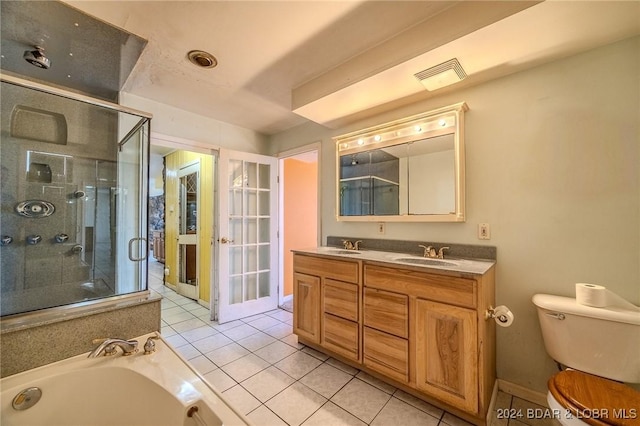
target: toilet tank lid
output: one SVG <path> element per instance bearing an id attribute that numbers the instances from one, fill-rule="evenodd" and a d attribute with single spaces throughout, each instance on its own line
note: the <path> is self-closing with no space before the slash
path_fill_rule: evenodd
<path id="1" fill-rule="evenodd" d="M 610 306 L 599 308 L 578 304 L 575 298 L 544 294 L 535 294 L 531 300 L 537 307 L 548 310 L 553 311 L 606 320 L 631 324 L 636 325 L 640 325 L 640 311 L 634 311 L 615 306 Z"/>

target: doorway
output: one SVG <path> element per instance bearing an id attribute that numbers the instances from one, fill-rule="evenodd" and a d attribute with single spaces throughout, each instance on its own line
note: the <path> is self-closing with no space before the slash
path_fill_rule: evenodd
<path id="1" fill-rule="evenodd" d="M 156 189 L 154 200 L 150 204 L 150 232 L 153 238 L 152 251 L 152 260 L 162 264 L 163 282 L 165 286 L 196 301 L 201 305 L 209 308 L 211 300 L 211 290 L 213 279 L 214 257 L 213 253 L 215 182 L 216 152 L 213 147 L 205 146 L 196 142 L 155 134 L 151 136 L 151 162 L 156 161 L 160 165 L 151 171 L 150 186 Z"/>
<path id="2" fill-rule="evenodd" d="M 295 150 L 282 153 L 279 157 L 280 183 L 280 231 L 280 285 L 279 304 L 283 309 L 292 311 L 293 293 L 293 255 L 291 250 L 296 249 L 315 247 L 320 245 L 320 239 L 319 184 L 320 180 L 319 175 L 320 170 L 319 163 L 320 143 L 316 143 Z"/>

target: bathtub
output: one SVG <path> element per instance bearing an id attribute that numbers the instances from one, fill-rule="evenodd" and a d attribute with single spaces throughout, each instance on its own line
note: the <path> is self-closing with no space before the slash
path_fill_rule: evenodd
<path id="1" fill-rule="evenodd" d="M 127 426 L 161 425 L 184 426 L 250 425 L 249 421 L 234 410 L 216 390 L 212 387 L 179 355 L 156 332 L 138 338 L 140 351 L 130 356 L 117 355 L 90 359 L 84 354 L 4 378 L 0 380 L 0 423 L 4 426 L 71 425 L 94 426 L 120 425 Z M 13 399 L 24 390 L 35 386 L 41 390 L 41 398 L 29 408 L 22 410 L 13 409 Z M 149 336 L 156 336 L 156 351 L 148 356 L 143 354 L 142 347 Z"/>

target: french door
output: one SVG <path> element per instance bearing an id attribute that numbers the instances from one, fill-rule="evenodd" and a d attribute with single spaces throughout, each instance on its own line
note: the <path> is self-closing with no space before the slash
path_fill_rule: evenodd
<path id="1" fill-rule="evenodd" d="M 277 174 L 277 158 L 221 149 L 219 161 L 220 190 L 219 203 L 218 276 L 219 295 L 218 306 L 218 321 L 222 323 L 275 309 L 278 303 L 278 244 L 277 215 L 278 211 Z"/>

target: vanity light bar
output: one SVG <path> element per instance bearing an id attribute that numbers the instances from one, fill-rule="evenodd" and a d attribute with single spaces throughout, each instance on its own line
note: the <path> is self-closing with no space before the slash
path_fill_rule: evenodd
<path id="1" fill-rule="evenodd" d="M 436 132 L 455 127 L 456 123 L 456 114 L 448 114 L 435 117 L 424 117 L 404 122 L 399 125 L 382 128 L 378 127 L 378 130 L 366 129 L 364 132 L 350 135 L 342 140 L 338 139 L 338 150 L 343 151 L 351 149 L 375 144 L 383 142 L 387 143 L 394 140 L 412 136 L 423 133 L 427 134 L 431 132 Z"/>

